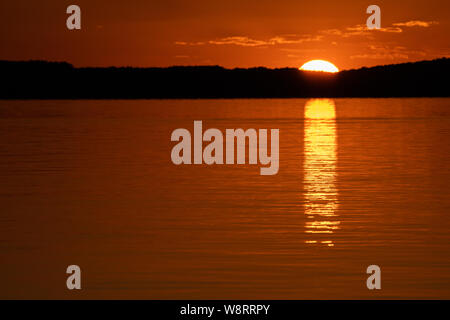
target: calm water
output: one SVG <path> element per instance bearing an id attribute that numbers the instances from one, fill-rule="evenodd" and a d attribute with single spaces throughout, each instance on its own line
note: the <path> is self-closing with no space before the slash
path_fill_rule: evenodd
<path id="1" fill-rule="evenodd" d="M 297 99 L 269 100 L 112 101 L 0 101 L 0 298 L 45 298 L 251 299 L 450 298 L 450 99 L 350 99 L 316 100 Z M 203 120 L 203 128 L 280 128 L 280 171 L 274 176 L 259 176 L 259 165 L 174 166 L 171 161 L 171 132 L 178 127 L 193 130 L 193 120 Z M 66 266 L 77 263 L 82 269 L 82 291 L 70 292 L 66 289 Z M 366 267 L 372 264 L 380 265 L 382 273 L 382 290 L 374 292 L 366 288 Z"/>

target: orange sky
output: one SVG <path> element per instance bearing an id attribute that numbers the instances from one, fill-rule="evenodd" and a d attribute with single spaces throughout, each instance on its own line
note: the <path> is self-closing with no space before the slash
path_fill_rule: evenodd
<path id="1" fill-rule="evenodd" d="M 47 0 L 33 1 L 16 0 L 12 1 L 2 0 L 0 4 L 0 59 L 17 60 L 42 59 L 54 61 L 67 61 L 77 66 L 121 66 L 220 65 L 231 68 L 259 66 L 274 67 L 298 67 L 308 60 L 315 59 L 329 60 L 339 68 L 343 69 L 437 58 L 450 55 L 450 0 L 402 0 L 398 1 L 326 0 L 303 1 L 299 0 L 134 0 L 123 1 L 109 0 Z M 66 29 L 66 7 L 71 4 L 80 5 L 82 12 L 82 31 L 70 31 Z M 381 31 L 367 30 L 365 24 L 367 18 L 366 7 L 375 3 L 381 7 Z"/>

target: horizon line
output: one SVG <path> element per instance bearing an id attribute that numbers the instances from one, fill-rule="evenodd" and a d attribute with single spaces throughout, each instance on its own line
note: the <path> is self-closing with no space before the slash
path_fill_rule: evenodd
<path id="1" fill-rule="evenodd" d="M 121 66 L 75 66 L 71 63 L 67 61 L 57 61 L 36 59 L 24 60 L 12 60 L 0 59 L 0 63 L 8 62 L 19 63 L 30 63 L 35 62 L 44 63 L 65 64 L 69 65 L 75 69 L 144 69 L 159 69 L 182 68 L 209 67 L 213 67 L 220 68 L 226 70 L 246 70 L 257 69 L 278 70 L 282 70 L 289 69 L 296 70 L 304 72 L 317 72 L 328 73 L 321 71 L 312 71 L 302 70 L 298 67 L 282 67 L 272 68 L 264 66 L 243 67 L 239 67 L 229 68 L 216 64 L 206 65 L 181 65 L 159 66 L 152 66 L 144 67 L 127 65 Z M 438 60 L 443 60 L 450 59 L 450 57 L 445 56 L 429 60 L 422 60 L 403 62 L 400 63 L 384 64 L 367 67 L 368 66 L 364 66 L 357 68 L 339 70 L 333 74 L 337 74 L 342 72 L 381 67 L 393 66 L 409 64 L 426 62 L 430 62 Z"/>

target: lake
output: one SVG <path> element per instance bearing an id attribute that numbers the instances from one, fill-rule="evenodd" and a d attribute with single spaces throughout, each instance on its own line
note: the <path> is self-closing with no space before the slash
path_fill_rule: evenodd
<path id="1" fill-rule="evenodd" d="M 424 298 L 450 299 L 450 98 L 421 98 L 417 99 L 271 99 L 191 100 L 0 101 L 0 298 L 59 299 L 97 298 L 170 299 L 401 299 Z M 171 132 L 179 127 L 193 131 L 193 120 L 203 120 L 203 128 L 279 129 L 279 170 L 277 175 L 261 176 L 259 165 L 174 165 L 171 160 Z M 82 269 L 82 291 L 69 291 L 66 287 L 66 268 L 74 263 Z M 382 290 L 367 290 L 368 265 L 378 265 L 381 269 Z"/>

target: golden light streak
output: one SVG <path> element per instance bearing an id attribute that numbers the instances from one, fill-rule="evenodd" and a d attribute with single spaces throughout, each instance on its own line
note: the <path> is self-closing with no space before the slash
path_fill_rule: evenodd
<path id="1" fill-rule="evenodd" d="M 305 225 L 305 232 L 308 234 L 331 234 L 340 228 L 340 221 L 334 219 L 338 216 L 336 213 L 338 206 L 338 191 L 336 185 L 337 146 L 335 105 L 333 100 L 325 99 L 312 99 L 307 102 L 305 108 L 304 151 L 304 161 L 303 165 L 304 173 L 305 201 L 305 213 L 308 218 L 315 219 L 312 221 L 307 221 Z M 330 246 L 334 246 L 333 241 L 328 239 L 323 241 L 313 240 L 307 240 L 306 243 L 313 244 L 321 243 Z"/>

